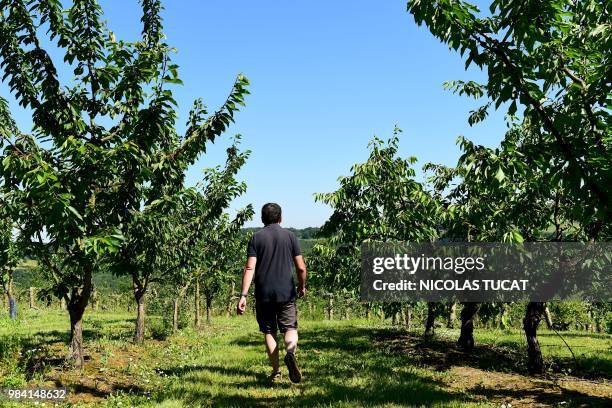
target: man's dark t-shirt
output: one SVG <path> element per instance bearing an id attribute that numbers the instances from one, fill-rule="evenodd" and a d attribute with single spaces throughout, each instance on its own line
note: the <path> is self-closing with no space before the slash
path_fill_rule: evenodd
<path id="1" fill-rule="evenodd" d="M 296 292 L 293 277 L 293 272 L 294 257 L 301 255 L 301 251 L 298 240 L 292 232 L 282 228 L 279 224 L 269 224 L 253 235 L 248 245 L 247 256 L 257 258 L 254 277 L 255 287 L 255 299 L 262 302 L 284 302 L 296 300 Z"/>

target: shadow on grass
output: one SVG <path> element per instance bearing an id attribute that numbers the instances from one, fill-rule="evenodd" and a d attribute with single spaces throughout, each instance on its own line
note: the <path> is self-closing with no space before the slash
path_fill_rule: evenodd
<path id="1" fill-rule="evenodd" d="M 429 405 L 454 402 L 458 403 L 471 401 L 464 394 L 443 389 L 443 384 L 426 373 L 408 367 L 407 361 L 402 354 L 387 354 L 376 348 L 372 341 L 381 331 L 377 329 L 354 327 L 339 327 L 332 330 L 323 328 L 308 329 L 300 340 L 299 355 L 304 378 L 300 385 L 292 385 L 286 382 L 271 387 L 267 380 L 265 371 L 241 366 L 245 362 L 229 360 L 227 364 L 204 365 L 173 368 L 162 371 L 167 375 L 175 375 L 180 379 L 170 388 L 157 395 L 158 402 L 178 398 L 197 406 L 204 401 L 212 406 L 293 406 L 310 407 L 344 403 L 350 405 L 366 406 L 386 404 L 409 405 Z M 230 344 L 241 347 L 263 349 L 261 337 L 253 333 L 234 340 Z M 217 387 L 210 387 L 202 382 L 202 378 L 216 378 Z"/>
<path id="2" fill-rule="evenodd" d="M 64 385 L 60 382 L 56 381 L 56 386 L 62 387 L 66 386 L 70 388 L 70 392 L 76 394 L 87 394 L 96 398 L 105 398 L 114 393 L 127 393 L 135 395 L 145 395 L 146 391 L 142 387 L 131 385 L 113 385 L 106 388 L 100 386 L 93 381 L 83 383 L 69 384 Z"/>
<path id="3" fill-rule="evenodd" d="M 526 364 L 526 347 L 510 341 L 499 342 L 495 345 L 477 344 L 472 352 L 466 352 L 458 348 L 452 340 L 436 337 L 425 340 L 420 336 L 404 332 L 381 331 L 374 340 L 381 346 L 395 352 L 411 355 L 414 363 L 433 367 L 440 371 L 444 371 L 454 366 L 466 366 L 490 371 L 505 372 L 510 372 L 522 375 L 528 375 Z M 612 361 L 604 355 L 598 356 L 576 354 L 576 360 L 570 357 L 549 357 L 545 359 L 546 367 L 550 373 L 565 373 L 570 372 L 576 377 L 591 379 L 603 378 L 608 379 L 612 378 Z"/>
<path id="4" fill-rule="evenodd" d="M 500 400 L 528 400 L 534 402 L 530 405 L 547 406 L 593 407 L 599 407 L 606 408 L 610 407 L 612 403 L 612 399 L 598 396 L 588 395 L 577 391 L 562 389 L 557 393 L 551 392 L 541 388 L 537 388 L 526 390 L 524 389 L 476 388 L 469 391 L 475 394 L 481 395 L 489 399 Z"/>
<path id="5" fill-rule="evenodd" d="M 487 370 L 503 372 L 513 372 L 525 375 L 527 372 L 523 356 L 514 343 L 501 343 L 496 346 L 477 344 L 472 352 L 466 352 L 458 348 L 453 341 L 438 337 L 432 337 L 425 339 L 421 336 L 411 333 L 401 332 L 381 331 L 374 336 L 375 343 L 390 352 L 403 354 L 409 357 L 413 364 L 432 367 L 439 371 L 445 371 L 455 366 L 467 366 Z"/>
<path id="6" fill-rule="evenodd" d="M 568 371 L 568 369 L 572 369 L 574 371 L 574 375 L 579 375 L 585 378 L 595 379 L 604 378 L 608 380 L 612 379 L 612 360 L 591 355 L 582 356 L 578 355 L 575 361 L 571 358 L 557 359 L 556 363 L 561 370 Z"/>
<path id="7" fill-rule="evenodd" d="M 529 377 L 525 365 L 525 351 L 515 343 L 505 342 L 495 345 L 479 345 L 469 354 L 456 347 L 453 341 L 437 338 L 425 340 L 420 336 L 391 328 L 377 329 L 370 328 L 344 327 L 331 330 L 321 329 L 310 330 L 301 338 L 300 349 L 311 358 L 314 351 L 325 355 L 325 363 L 304 361 L 305 372 L 313 377 L 312 382 L 319 384 L 322 391 L 310 396 L 296 399 L 292 404 L 300 406 L 312 406 L 337 402 L 350 402 L 365 406 L 381 404 L 406 404 L 429 405 L 438 403 L 467 402 L 466 396 L 442 388 L 443 384 L 412 371 L 393 373 L 396 368 L 404 366 L 424 367 L 444 372 L 455 366 L 465 366 L 491 372 L 520 374 L 524 379 L 520 387 L 510 389 L 492 386 L 467 388 L 473 396 L 498 401 L 508 400 L 531 401 L 535 404 L 559 404 L 565 402 L 572 406 L 611 406 L 612 399 L 555 386 L 551 381 Z M 574 373 L 586 378 L 610 378 L 610 359 L 589 356 L 577 358 L 576 363 L 570 358 L 554 358 L 555 370 L 559 371 L 571 365 Z M 236 397 L 220 395 L 206 395 L 221 404 L 254 405 L 278 404 L 282 406 L 282 401 L 271 401 L 269 397 L 259 400 L 234 401 Z M 236 346 L 261 347 L 261 339 L 251 336 L 244 336 L 232 341 Z M 370 386 L 351 386 L 337 379 L 363 377 Z M 486 380 L 487 373 L 483 371 L 481 378 Z"/>
<path id="8" fill-rule="evenodd" d="M 303 384 L 291 385 L 287 380 L 271 388 L 267 379 L 267 370 L 258 365 L 250 367 L 249 360 L 232 353 L 239 349 L 252 354 L 255 349 L 264 362 L 261 334 L 250 332 L 222 344 L 214 361 L 195 365 L 177 366 L 175 361 L 165 361 L 166 368 L 157 372 L 174 378 L 167 387 L 158 390 L 153 397 L 158 403 L 170 400 L 180 400 L 186 406 L 208 405 L 233 407 L 252 406 L 270 407 L 291 406 L 309 407 L 334 405 L 341 403 L 351 406 L 414 405 L 458 404 L 480 400 L 529 399 L 535 403 L 556 404 L 566 400 L 571 405 L 610 406 L 610 399 L 552 386 L 550 381 L 519 388 L 468 385 L 467 392 L 457 391 L 436 378 L 444 378 L 432 374 L 432 370 L 445 372 L 454 366 L 472 367 L 493 372 L 526 374 L 523 350 L 515 343 L 509 342 L 496 345 L 480 345 L 471 353 L 465 353 L 455 347 L 453 341 L 436 338 L 424 342 L 422 337 L 391 328 L 374 328 L 346 325 L 331 327 L 317 326 L 305 328 L 300 340 L 299 358 L 304 376 Z M 14 336 L 0 336 L 0 352 L 5 344 L 25 350 L 45 344 L 67 343 L 69 332 L 54 330 L 23 337 L 16 346 Z M 109 380 L 103 388 L 94 383 L 72 384 L 74 392 L 104 398 L 112 390 L 145 396 L 146 389 Z M 585 365 L 598 370 L 610 370 L 611 362 L 606 358 L 591 357 L 581 360 Z M 85 339 L 110 338 L 101 333 L 100 324 L 85 332 Z M 124 339 L 130 320 L 117 320 L 122 333 L 110 333 L 113 338 Z M 63 361 L 50 359 L 44 361 L 45 365 L 61 365 Z M 488 373 L 477 373 L 473 378 L 486 379 Z M 37 371 L 37 367 L 30 367 L 29 371 Z"/>
<path id="9" fill-rule="evenodd" d="M 591 395 L 557 386 L 545 376 L 529 376 L 526 367 L 526 351 L 513 342 L 502 342 L 495 345 L 480 344 L 476 346 L 472 352 L 465 352 L 460 349 L 450 340 L 438 338 L 425 339 L 418 335 L 388 331 L 379 331 L 375 336 L 375 343 L 387 352 L 404 354 L 415 365 L 433 368 L 438 371 L 446 371 L 455 366 L 475 368 L 493 373 L 510 373 L 524 376 L 514 389 L 496 387 L 494 381 L 487 386 L 476 386 L 467 389 L 470 393 L 495 400 L 513 399 L 520 400 L 531 400 L 535 403 L 555 405 L 565 402 L 573 406 L 612 406 L 612 399 L 595 395 Z M 574 377 L 610 379 L 612 361 L 603 357 L 577 356 L 577 359 L 555 357 L 554 361 L 548 361 L 549 371 L 566 372 L 571 366 L 573 378 L 565 377 L 569 381 L 581 381 Z M 480 380 L 487 382 L 487 376 L 484 372 Z"/>
<path id="10" fill-rule="evenodd" d="M 64 365 L 64 359 L 50 356 L 49 351 L 50 346 L 57 343 L 63 343 L 67 341 L 69 335 L 54 330 L 30 335 L 6 335 L 0 336 L 0 362 L 9 360 L 16 361 L 18 367 L 22 369 L 25 375 L 26 380 L 30 380 L 35 374 L 43 372 L 47 368 L 53 366 L 58 367 Z"/>
<path id="11" fill-rule="evenodd" d="M 31 380 L 35 375 L 40 374 L 51 368 L 66 368 L 66 356 L 58 356 L 50 351 L 53 346 L 59 344 L 66 348 L 66 355 L 70 336 L 69 330 L 47 330 L 29 334 L 13 333 L 15 334 L 0 335 L 0 362 L 7 359 L 17 361 L 17 366 L 22 368 L 27 381 Z M 93 328 L 83 330 L 83 337 L 88 343 L 85 347 L 85 360 L 88 361 L 90 357 L 88 351 L 89 342 L 102 339 L 115 340 L 123 340 L 131 338 L 131 331 L 124 327 L 111 333 L 99 323 L 92 325 Z M 126 320 L 116 319 L 101 321 L 102 324 L 115 323 L 126 323 Z"/>

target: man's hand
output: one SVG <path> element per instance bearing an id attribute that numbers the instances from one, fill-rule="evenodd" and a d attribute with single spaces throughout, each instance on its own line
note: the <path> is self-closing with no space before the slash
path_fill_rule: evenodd
<path id="1" fill-rule="evenodd" d="M 247 259 L 243 272 L 242 287 L 241 295 L 237 305 L 237 313 L 241 316 L 246 310 L 246 295 L 248 295 L 249 288 L 254 274 L 256 263 L 256 257 L 250 255 Z"/>
<path id="2" fill-rule="evenodd" d="M 303 257 L 300 255 L 294 257 L 294 262 L 296 269 L 298 280 L 298 297 L 303 298 L 306 294 L 306 290 L 305 286 L 306 282 L 306 273 L 307 275 L 306 266 Z"/>
<path id="3" fill-rule="evenodd" d="M 246 310 L 246 297 L 242 296 L 241 296 L 237 306 L 237 313 L 240 315 L 244 314 L 244 313 Z"/>

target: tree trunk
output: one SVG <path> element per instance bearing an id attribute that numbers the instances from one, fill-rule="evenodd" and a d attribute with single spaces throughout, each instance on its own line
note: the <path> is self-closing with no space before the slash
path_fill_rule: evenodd
<path id="1" fill-rule="evenodd" d="M 447 328 L 451 329 L 455 327 L 454 326 L 456 318 L 456 304 L 454 301 L 453 303 L 449 305 L 449 311 L 447 321 Z"/>
<path id="2" fill-rule="evenodd" d="M 8 296 L 9 300 L 9 317 L 12 321 L 17 319 L 17 304 L 16 300 L 13 296 L 9 294 Z"/>
<path id="3" fill-rule="evenodd" d="M 411 331 L 412 327 L 412 307 L 408 304 L 407 304 L 404 309 L 404 314 L 405 322 L 404 322 L 408 331 Z"/>
<path id="4" fill-rule="evenodd" d="M 60 308 L 61 310 L 65 310 L 67 309 L 66 300 L 64 297 L 61 297 L 60 300 Z"/>
<path id="5" fill-rule="evenodd" d="M 35 301 L 35 289 L 34 287 L 30 287 L 29 290 L 29 307 L 30 309 L 34 309 L 36 308 Z"/>
<path id="6" fill-rule="evenodd" d="M 174 332 L 178 331 L 178 327 L 179 309 L 179 299 L 178 297 L 173 300 L 173 330 Z"/>
<path id="7" fill-rule="evenodd" d="M 548 329 L 551 330 L 553 329 L 553 323 L 551 313 L 548 307 L 548 305 L 545 305 L 544 310 L 545 322 L 547 326 Z"/>
<path id="8" fill-rule="evenodd" d="M 178 331 L 179 325 L 179 309 L 181 300 L 185 295 L 191 284 L 191 280 L 181 287 L 177 295 L 173 301 L 173 330 L 174 332 Z"/>
<path id="9" fill-rule="evenodd" d="M 8 300 L 9 310 L 9 315 L 10 319 L 14 320 L 17 319 L 17 305 L 16 300 L 14 296 L 13 281 L 12 276 L 13 275 L 9 274 L 8 283 L 7 281 L 6 291 Z"/>
<path id="10" fill-rule="evenodd" d="M 602 304 L 601 302 L 597 302 L 593 305 L 595 306 L 597 311 L 594 316 L 595 320 L 595 329 L 597 333 L 601 333 L 603 329 L 602 324 Z"/>
<path id="11" fill-rule="evenodd" d="M 601 333 L 603 330 L 601 319 L 602 318 L 598 318 L 595 325 L 597 333 Z"/>
<path id="12" fill-rule="evenodd" d="M 433 336 L 434 334 L 435 312 L 435 304 L 432 302 L 428 302 L 428 309 L 427 318 L 425 324 L 425 329 L 424 336 L 426 337 Z"/>
<path id="13" fill-rule="evenodd" d="M 200 300 L 200 284 L 199 280 L 196 279 L 195 283 L 194 298 L 194 308 L 195 320 L 194 324 L 196 329 L 200 328 L 201 326 Z"/>
<path id="14" fill-rule="evenodd" d="M 457 343 L 459 347 L 467 351 L 471 351 L 474 347 L 474 341 L 473 334 L 474 324 L 473 320 L 479 308 L 479 304 L 471 302 L 469 303 L 463 303 L 463 308 L 460 315 L 461 321 L 461 329 L 460 336 Z"/>
<path id="15" fill-rule="evenodd" d="M 68 359 L 69 363 L 75 368 L 82 368 L 84 364 L 83 331 L 82 320 L 86 306 L 88 303 L 90 294 L 90 290 L 84 290 L 80 292 L 77 290 L 73 290 L 70 301 L 68 303 L 68 310 L 70 318 L 70 326 L 71 330 L 70 335 L 70 341 Z"/>
<path id="16" fill-rule="evenodd" d="M 334 305 L 333 296 L 330 295 L 329 297 L 327 310 L 328 312 L 327 314 L 328 320 L 333 320 L 334 316 Z"/>
<path id="17" fill-rule="evenodd" d="M 143 344 L 145 335 L 145 292 L 138 291 L 134 293 L 137 306 L 137 315 L 135 325 L 134 343 L 138 344 Z"/>
<path id="18" fill-rule="evenodd" d="M 523 321 L 523 326 L 527 341 L 527 349 L 528 357 L 527 366 L 529 373 L 534 374 L 542 373 L 543 369 L 543 361 L 540 346 L 537 337 L 537 330 L 545 308 L 545 303 L 541 302 L 531 302 L 527 305 L 525 317 Z"/>
<path id="19" fill-rule="evenodd" d="M 212 300 L 213 302 L 212 296 L 206 296 L 206 323 L 209 324 L 211 323 L 212 319 Z"/>
<path id="20" fill-rule="evenodd" d="M 134 344 L 143 344 L 145 335 L 145 297 L 147 289 L 147 281 L 141 281 L 136 274 L 132 274 L 132 281 L 133 293 L 136 305 L 136 316 L 134 336 Z"/>

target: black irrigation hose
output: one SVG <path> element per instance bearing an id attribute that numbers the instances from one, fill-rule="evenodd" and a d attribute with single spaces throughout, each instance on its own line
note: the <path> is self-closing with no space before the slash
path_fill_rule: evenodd
<path id="1" fill-rule="evenodd" d="M 569 345 L 565 340 L 553 326 L 552 329 L 557 335 L 562 340 L 569 350 L 572 356 L 575 366 L 576 368 L 577 366 L 577 361 L 574 353 L 572 349 Z"/>

